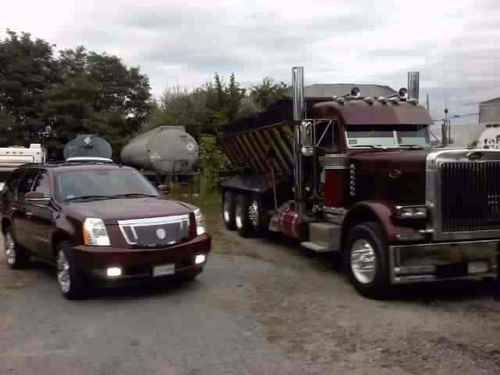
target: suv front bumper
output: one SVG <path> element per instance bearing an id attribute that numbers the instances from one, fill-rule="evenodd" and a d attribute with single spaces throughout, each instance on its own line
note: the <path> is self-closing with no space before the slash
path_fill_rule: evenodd
<path id="1" fill-rule="evenodd" d="M 111 286 L 125 283 L 129 281 L 135 281 L 147 279 L 155 279 L 153 269 L 158 266 L 173 265 L 174 272 L 169 276 L 176 277 L 195 275 L 201 272 L 206 263 L 195 264 L 195 256 L 202 254 L 207 256 L 211 249 L 211 238 L 207 233 L 185 242 L 160 249 L 121 248 L 90 246 L 74 246 L 72 251 L 75 261 L 80 270 L 85 276 L 93 281 L 98 281 Z M 119 267 L 123 271 L 120 276 L 111 277 L 107 276 L 106 270 L 111 267 Z"/>
<path id="2" fill-rule="evenodd" d="M 500 240 L 478 240 L 472 241 L 394 245 L 389 245 L 389 261 L 391 284 L 397 284 L 453 280 L 478 280 L 490 278 L 498 279 L 498 265 Z"/>

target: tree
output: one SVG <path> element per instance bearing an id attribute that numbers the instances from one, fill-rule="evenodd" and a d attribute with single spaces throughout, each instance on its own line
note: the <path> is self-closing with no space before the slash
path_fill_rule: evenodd
<path id="1" fill-rule="evenodd" d="M 45 124 L 45 113 L 48 90 L 61 81 L 59 66 L 53 55 L 53 46 L 40 39 L 33 40 L 30 34 L 26 33 L 19 34 L 8 29 L 6 39 L 0 41 L 0 111 L 11 118 L 15 122 L 9 137 L 8 143 L 23 143 L 24 139 L 33 137 Z"/>
<path id="2" fill-rule="evenodd" d="M 287 96 L 288 86 L 283 82 L 276 83 L 273 79 L 269 77 L 265 77 L 260 84 L 252 87 L 250 91 L 250 96 L 255 103 L 258 107 L 260 111 L 266 110 L 269 106 L 278 100 L 285 98 Z"/>
<path id="3" fill-rule="evenodd" d="M 132 135 L 138 131 L 150 113 L 151 107 L 149 82 L 146 76 L 141 74 L 139 68 L 127 68 L 118 57 L 86 51 L 82 46 L 73 50 L 69 49 L 60 52 L 59 63 L 63 81 L 51 90 L 48 99 L 48 115 L 62 144 L 79 133 L 96 133 L 107 139 L 112 145 L 115 153 L 119 154 L 121 148 Z"/>

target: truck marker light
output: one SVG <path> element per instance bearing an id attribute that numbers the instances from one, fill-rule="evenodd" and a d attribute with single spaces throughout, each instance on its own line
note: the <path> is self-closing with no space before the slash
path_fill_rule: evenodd
<path id="1" fill-rule="evenodd" d="M 110 278 L 120 277 L 122 275 L 122 271 L 121 267 L 108 267 L 106 270 L 106 276 Z"/>

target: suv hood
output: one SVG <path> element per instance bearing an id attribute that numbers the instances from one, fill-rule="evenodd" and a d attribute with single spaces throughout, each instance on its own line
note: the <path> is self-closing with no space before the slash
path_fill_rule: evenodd
<path id="1" fill-rule="evenodd" d="M 367 200 L 374 199 L 395 202 L 399 204 L 425 204 L 426 160 L 427 156 L 430 150 L 418 150 L 396 149 L 380 151 L 376 150 L 362 151 L 351 154 L 350 159 L 350 164 L 355 164 L 355 170 L 356 200 Z"/>
<path id="2" fill-rule="evenodd" d="M 187 214 L 193 210 L 192 206 L 174 200 L 170 200 L 163 198 L 148 197 L 146 198 L 130 198 L 101 200 L 82 202 L 72 202 L 65 205 L 65 210 L 67 215 L 72 216 L 80 220 L 90 217 L 93 218 L 100 218 L 107 224 L 116 224 L 117 220 L 137 219 Z"/>

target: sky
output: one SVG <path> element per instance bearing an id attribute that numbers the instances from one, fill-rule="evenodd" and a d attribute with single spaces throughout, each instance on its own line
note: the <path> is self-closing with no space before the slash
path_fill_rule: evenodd
<path id="1" fill-rule="evenodd" d="M 256 84 L 266 76 L 289 83 L 291 66 L 304 65 L 306 83 L 368 83 L 389 85 L 396 89 L 406 85 L 408 71 L 420 71 L 421 99 L 429 94 L 433 119 L 442 118 L 445 105 L 453 116 L 478 112 L 478 102 L 500 96 L 500 0 L 434 0 L 430 1 L 356 0 L 347 1 L 325 0 L 294 1 L 290 0 L 212 0 L 208 1 L 180 0 L 44 0 L 1 0 L 0 37 L 6 36 L 4 30 L 24 31 L 55 44 L 57 49 L 73 48 L 82 45 L 90 50 L 118 55 L 127 65 L 138 66 L 148 75 L 153 93 L 157 97 L 167 88 L 177 86 L 190 89 L 210 80 L 216 72 L 224 76 L 235 73 L 238 80 L 245 86 Z M 452 120 L 456 122 L 477 123 L 477 117 L 471 116 Z"/>

